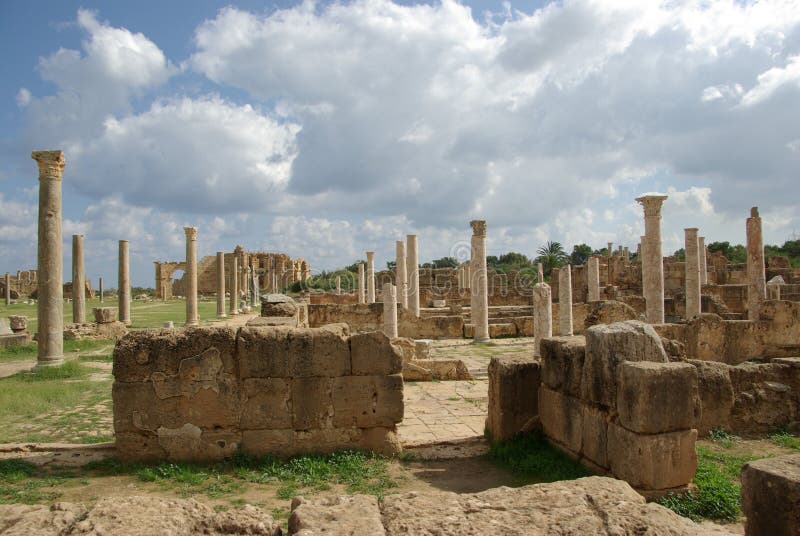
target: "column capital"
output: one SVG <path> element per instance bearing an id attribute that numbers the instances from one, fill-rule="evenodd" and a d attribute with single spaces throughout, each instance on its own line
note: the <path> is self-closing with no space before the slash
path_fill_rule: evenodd
<path id="1" fill-rule="evenodd" d="M 366 254 L 368 262 L 374 259 L 374 252 L 367 251 Z"/>
<path id="2" fill-rule="evenodd" d="M 760 218 L 758 207 L 751 207 L 750 213 L 750 217 L 753 218 Z"/>
<path id="3" fill-rule="evenodd" d="M 197 239 L 197 235 L 198 229 L 197 227 L 184 227 L 185 234 L 187 239 L 191 240 L 195 240 Z"/>
<path id="4" fill-rule="evenodd" d="M 697 234 L 699 231 L 699 229 L 697 228 L 685 228 L 684 230 L 686 234 Z"/>
<path id="5" fill-rule="evenodd" d="M 473 230 L 473 235 L 481 237 L 486 237 L 486 220 L 471 220 L 470 224 Z"/>
<path id="6" fill-rule="evenodd" d="M 39 180 L 45 179 L 62 180 L 62 175 L 65 164 L 65 159 L 63 151 L 59 150 L 51 151 L 33 151 L 30 156 L 37 162 L 39 169 Z"/>
<path id="7" fill-rule="evenodd" d="M 643 206 L 645 217 L 660 217 L 663 202 L 669 197 L 665 195 L 654 194 L 650 195 L 645 195 L 637 198 L 634 200 Z"/>

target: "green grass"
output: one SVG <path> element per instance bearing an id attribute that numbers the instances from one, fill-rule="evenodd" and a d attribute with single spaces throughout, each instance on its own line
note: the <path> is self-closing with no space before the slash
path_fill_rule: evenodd
<path id="1" fill-rule="evenodd" d="M 9 504 L 16 503 L 31 504 L 54 501 L 61 496 L 61 492 L 53 487 L 64 484 L 65 476 L 51 475 L 45 476 L 40 474 L 40 470 L 29 462 L 13 459 L 0 460 L 0 504 Z"/>
<path id="2" fill-rule="evenodd" d="M 735 443 L 741 439 L 739 436 L 732 434 L 720 429 L 713 429 L 709 431 L 709 440 L 719 444 L 725 448 L 731 448 Z"/>
<path id="3" fill-rule="evenodd" d="M 800 438 L 785 431 L 781 431 L 776 433 L 769 436 L 769 439 L 776 444 L 780 446 L 797 450 L 800 450 Z"/>
<path id="4" fill-rule="evenodd" d="M 78 340 L 68 339 L 63 342 L 64 355 L 75 353 L 84 353 L 99 350 L 108 347 L 109 353 L 113 350 L 114 341 L 108 340 Z M 0 362 L 7 361 L 35 360 L 38 352 L 36 342 L 28 345 L 4 348 L 0 348 Z"/>
<path id="5" fill-rule="evenodd" d="M 519 486 L 528 484 L 552 482 L 560 480 L 570 480 L 588 476 L 587 470 L 576 461 L 570 458 L 550 445 L 541 433 L 535 432 L 529 434 L 519 435 L 507 441 L 494 442 L 490 440 L 490 449 L 487 458 L 498 465 L 507 469 L 511 472 L 515 480 L 514 484 Z"/>
<path id="6" fill-rule="evenodd" d="M 679 514 L 697 521 L 703 519 L 730 522 L 736 521 L 741 516 L 741 491 L 738 479 L 744 464 L 760 457 L 716 452 L 697 446 L 698 468 L 693 482 L 698 488 L 696 492 L 691 492 L 681 495 L 670 494 L 658 500 L 658 503 L 669 508 Z"/>

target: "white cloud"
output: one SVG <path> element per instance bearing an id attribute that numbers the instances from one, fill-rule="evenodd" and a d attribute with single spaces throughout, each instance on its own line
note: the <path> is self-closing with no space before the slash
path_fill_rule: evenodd
<path id="1" fill-rule="evenodd" d="M 23 108 L 29 104 L 32 98 L 31 94 L 29 90 L 25 88 L 20 88 L 16 96 L 16 102 L 19 107 Z"/>
<path id="2" fill-rule="evenodd" d="M 788 58 L 786 67 L 774 67 L 758 75 L 758 83 L 742 97 L 742 105 L 747 106 L 751 106 L 765 100 L 782 87 L 786 85 L 793 85 L 796 89 L 800 89 L 800 55 Z"/>

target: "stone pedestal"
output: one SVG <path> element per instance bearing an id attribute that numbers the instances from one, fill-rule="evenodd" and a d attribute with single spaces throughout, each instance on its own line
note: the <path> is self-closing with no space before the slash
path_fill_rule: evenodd
<path id="1" fill-rule="evenodd" d="M 366 276 L 367 290 L 367 303 L 370 304 L 375 303 L 376 299 L 374 264 L 374 252 L 366 252 L 367 260 L 367 272 Z"/>
<path id="2" fill-rule="evenodd" d="M 365 267 L 363 263 L 358 264 L 358 304 L 366 304 L 365 276 Z"/>
<path id="3" fill-rule="evenodd" d="M 572 302 L 571 266 L 567 265 L 560 268 L 558 273 L 559 289 L 559 334 L 562 336 L 573 336 Z"/>
<path id="4" fill-rule="evenodd" d="M 127 325 L 131 324 L 130 306 L 131 300 L 129 262 L 129 242 L 126 240 L 119 240 L 118 268 L 118 299 L 119 321 Z"/>
<path id="5" fill-rule="evenodd" d="M 643 294 L 646 301 L 646 321 L 651 324 L 659 324 L 664 323 L 664 290 L 661 227 L 661 210 L 663 203 L 667 196 L 659 195 L 646 195 L 635 200 L 643 206 L 645 219 L 645 234 L 643 246 L 642 274 L 643 282 Z"/>
<path id="6" fill-rule="evenodd" d="M 600 301 L 599 261 L 599 258 L 593 256 L 588 259 L 587 264 L 588 298 L 587 296 L 588 301 Z"/>
<path id="7" fill-rule="evenodd" d="M 114 307 L 100 307 L 96 308 L 93 308 L 92 312 L 96 323 L 100 324 L 111 323 L 116 322 L 118 317 L 118 309 Z"/>
<path id="8" fill-rule="evenodd" d="M 542 339 L 548 338 L 552 337 L 552 298 L 551 289 L 549 285 L 545 283 L 537 283 L 533 288 L 534 326 L 534 356 L 541 356 L 540 352 Z"/>
<path id="9" fill-rule="evenodd" d="M 5 306 L 9 306 L 11 301 L 10 274 L 6 271 L 4 279 L 4 294 Z"/>
<path id="10" fill-rule="evenodd" d="M 216 260 L 217 264 L 217 318 L 224 318 L 227 316 L 225 310 L 225 273 L 224 252 L 217 252 Z"/>
<path id="11" fill-rule="evenodd" d="M 701 286 L 708 284 L 707 257 L 707 252 L 705 244 L 705 237 L 698 237 L 699 256 L 700 278 L 700 282 Z"/>
<path id="12" fill-rule="evenodd" d="M 238 283 L 240 278 L 239 274 L 238 259 L 236 255 L 233 255 L 232 260 L 232 265 L 230 278 L 231 284 L 230 294 L 229 313 L 231 316 L 238 315 L 239 309 L 239 287 Z"/>
<path id="13" fill-rule="evenodd" d="M 28 319 L 27 316 L 19 315 L 10 315 L 9 318 L 9 326 L 11 330 L 14 334 L 23 333 L 27 331 L 27 323 Z"/>
<path id="14" fill-rule="evenodd" d="M 758 212 L 758 207 L 752 207 L 750 216 L 746 222 L 748 295 L 747 310 L 749 320 L 758 320 L 766 295 L 766 284 L 765 263 L 761 219 Z"/>
<path id="15" fill-rule="evenodd" d="M 392 338 L 398 337 L 397 301 L 396 289 L 395 285 L 386 282 L 383 286 L 383 330 L 387 337 Z"/>
<path id="16" fill-rule="evenodd" d="M 401 240 L 396 242 L 396 256 L 395 277 L 395 281 L 397 289 L 398 300 L 404 309 L 408 307 L 407 286 L 407 276 L 406 255 L 405 242 Z"/>
<path id="17" fill-rule="evenodd" d="M 72 248 L 72 297 L 73 323 L 83 323 L 86 321 L 85 278 L 83 248 L 83 235 L 73 235 Z"/>
<path id="18" fill-rule="evenodd" d="M 474 305 L 471 311 L 471 320 L 474 327 L 474 342 L 484 342 L 489 340 L 488 305 L 488 278 L 486 262 L 486 222 L 482 220 L 474 220 L 470 222 L 473 232 L 471 243 L 471 263 L 474 281 L 471 291 Z"/>
<path id="19" fill-rule="evenodd" d="M 38 348 L 37 367 L 62 364 L 63 360 L 63 274 L 62 241 L 62 175 L 66 160 L 62 151 L 33 151 L 31 157 L 38 162 L 39 174 L 38 247 L 37 267 L 38 285 L 37 311 L 38 317 Z"/>
<path id="20" fill-rule="evenodd" d="M 697 228 L 685 228 L 685 307 L 686 305 L 685 318 L 688 320 L 701 314 L 701 294 L 700 271 L 700 254 Z"/>
<path id="21" fill-rule="evenodd" d="M 186 255 L 185 260 L 187 280 L 186 293 L 186 326 L 194 326 L 199 325 L 197 299 L 197 254 L 196 250 L 197 240 L 197 227 L 184 227 L 186 239 Z"/>
<path id="22" fill-rule="evenodd" d="M 407 261 L 406 265 L 407 279 L 408 309 L 414 316 L 419 317 L 420 313 L 419 284 L 419 273 L 418 242 L 417 235 L 407 235 L 406 245 Z"/>

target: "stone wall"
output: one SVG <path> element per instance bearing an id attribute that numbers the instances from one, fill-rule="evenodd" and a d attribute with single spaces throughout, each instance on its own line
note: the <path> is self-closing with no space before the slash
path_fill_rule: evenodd
<path id="1" fill-rule="evenodd" d="M 650 325 L 636 321 L 591 327 L 585 337 L 557 337 L 542 340 L 541 379 L 538 406 L 542 427 L 549 440 L 595 472 L 613 474 L 648 496 L 659 496 L 670 490 L 683 488 L 692 481 L 697 465 L 695 446 L 697 432 L 693 427 L 699 408 L 697 370 L 689 363 L 669 363 L 659 338 Z"/>
<path id="2" fill-rule="evenodd" d="M 365 332 L 383 329 L 383 302 L 378 302 L 371 304 L 338 305 L 324 304 L 308 304 L 309 324 L 312 328 L 334 323 L 346 323 L 353 332 Z M 464 331 L 464 319 L 459 315 L 447 315 L 416 318 L 401 307 L 398 310 L 398 336 L 420 339 L 462 338 Z"/>
<path id="3" fill-rule="evenodd" d="M 388 454 L 400 452 L 395 426 L 403 417 L 402 353 L 380 332 L 350 335 L 347 326 L 340 324 L 317 329 L 303 329 L 283 327 L 197 328 L 182 330 L 145 330 L 131 333 L 118 342 L 114 352 L 113 385 L 114 421 L 117 455 L 123 459 L 213 460 L 228 457 L 239 449 L 254 455 L 288 455 L 307 452 L 325 452 L 347 448 L 362 448 Z"/>

